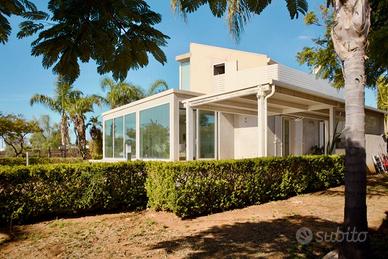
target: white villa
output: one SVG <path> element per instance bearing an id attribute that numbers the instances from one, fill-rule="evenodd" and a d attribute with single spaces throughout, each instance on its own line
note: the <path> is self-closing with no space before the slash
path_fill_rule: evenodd
<path id="1" fill-rule="evenodd" d="M 168 90 L 160 93 L 103 113 L 104 137 L 103 145 L 104 161 L 117 161 L 130 159 L 155 160 L 233 159 L 271 156 L 280 156 L 310 154 L 314 148 L 327 149 L 327 142 L 331 140 L 336 128 L 338 133 L 344 128 L 344 101 L 343 92 L 334 88 L 325 80 L 318 79 L 313 75 L 296 70 L 280 64 L 265 55 L 191 43 L 190 52 L 176 57 L 180 64 L 179 75 L 179 89 Z M 386 144 L 381 136 L 384 132 L 384 112 L 367 106 L 366 111 L 367 156 L 369 161 L 372 154 L 382 153 L 386 148 Z M 341 152 L 342 142 L 337 147 L 337 152 Z"/>

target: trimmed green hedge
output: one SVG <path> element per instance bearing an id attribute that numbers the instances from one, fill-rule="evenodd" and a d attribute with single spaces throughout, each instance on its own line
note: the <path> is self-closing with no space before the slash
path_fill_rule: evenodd
<path id="1" fill-rule="evenodd" d="M 182 218 L 209 214 L 223 211 L 290 197 L 298 194 L 321 190 L 342 184 L 344 179 L 344 164 L 343 157 L 337 156 L 304 156 L 294 157 L 290 156 L 286 158 L 269 158 L 222 161 L 198 161 L 183 163 L 150 163 L 148 167 L 148 174 L 146 185 L 148 199 L 148 206 L 157 210 L 165 210 L 172 211 Z"/>
<path id="2" fill-rule="evenodd" d="M 286 198 L 295 195 L 324 189 L 341 184 L 344 177 L 343 157 L 335 156 L 301 156 L 303 157 L 269 158 L 222 161 L 166 162 L 140 162 L 61 164 L 22 166 L 0 166 L 0 225 L 23 223 L 61 216 L 77 216 L 85 214 L 143 209 L 147 206 L 155 209 L 172 211 L 181 217 L 190 217 L 208 214 Z"/>
<path id="3" fill-rule="evenodd" d="M 80 163 L 84 161 L 82 158 L 55 158 L 35 157 L 30 157 L 29 159 L 29 163 L 30 165 L 41 164 L 49 164 L 68 163 Z M 8 157 L 4 158 L 0 158 L 0 165 L 7 166 L 11 166 L 26 165 L 26 158 L 20 157 Z"/>
<path id="4" fill-rule="evenodd" d="M 70 164 L 41 165 L 29 166 L 18 166 L 14 167 L 4 166 L 0 167 L 0 225 L 11 223 L 23 223 L 41 219 L 59 216 L 80 215 L 90 213 L 98 213 L 110 211 L 122 211 L 145 208 L 147 203 L 145 187 L 146 173 L 145 163 L 141 162 L 126 163 Z"/>

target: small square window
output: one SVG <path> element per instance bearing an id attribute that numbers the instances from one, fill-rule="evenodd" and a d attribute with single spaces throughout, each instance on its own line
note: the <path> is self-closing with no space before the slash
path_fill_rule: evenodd
<path id="1" fill-rule="evenodd" d="M 214 65 L 214 75 L 218 75 L 225 74 L 225 65 L 224 63 L 222 64 Z"/>

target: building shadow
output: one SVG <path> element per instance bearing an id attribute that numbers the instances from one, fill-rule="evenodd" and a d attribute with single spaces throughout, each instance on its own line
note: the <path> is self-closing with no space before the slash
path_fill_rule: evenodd
<path id="1" fill-rule="evenodd" d="M 296 216 L 292 216 L 283 218 L 266 221 L 238 223 L 231 225 L 216 226 L 201 232 L 172 240 L 166 241 L 161 241 L 149 249 L 161 249 L 166 250 L 167 254 L 180 253 L 180 251 L 188 250 L 187 258 L 232 258 L 261 257 L 265 258 L 273 256 L 278 257 L 298 257 L 302 256 L 311 258 L 323 256 L 330 251 L 335 248 L 335 244 L 328 242 L 319 242 L 315 240 L 308 244 L 303 245 L 298 242 L 296 238 L 296 234 L 299 229 L 303 227 L 310 228 L 314 234 L 320 231 L 329 232 L 337 232 L 338 223 L 314 217 Z"/>

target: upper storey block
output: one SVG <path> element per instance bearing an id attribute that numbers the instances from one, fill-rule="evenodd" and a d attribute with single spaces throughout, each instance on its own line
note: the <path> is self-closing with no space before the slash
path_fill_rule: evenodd
<path id="1" fill-rule="evenodd" d="M 232 75 L 236 72 L 242 70 L 274 64 L 276 63 L 265 55 L 229 49 L 211 46 L 199 44 L 191 43 L 189 53 L 183 54 L 176 57 L 176 60 L 180 63 L 179 74 L 179 89 L 186 90 L 206 94 L 226 91 L 226 83 L 227 75 Z"/>

